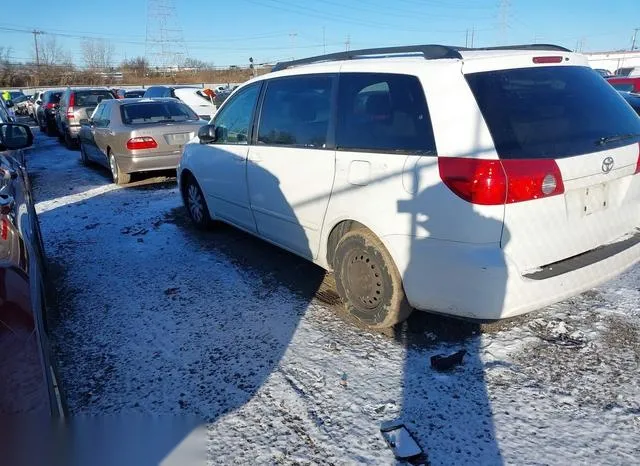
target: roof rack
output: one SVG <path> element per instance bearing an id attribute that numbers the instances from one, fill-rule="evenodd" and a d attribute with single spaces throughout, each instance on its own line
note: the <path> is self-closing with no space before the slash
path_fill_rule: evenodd
<path id="1" fill-rule="evenodd" d="M 523 44 L 519 45 L 499 46 L 492 47 L 474 48 L 458 48 L 458 50 L 469 51 L 480 51 L 503 50 L 528 50 L 551 51 L 555 51 L 572 52 L 571 50 L 564 47 L 552 44 Z"/>
<path id="2" fill-rule="evenodd" d="M 557 51 L 572 52 L 569 49 L 559 46 L 551 44 L 530 44 L 477 48 L 470 48 L 431 44 L 427 45 L 417 45 L 364 49 L 340 52 L 278 63 L 272 68 L 272 72 L 280 71 L 294 66 L 333 61 L 350 60 L 368 56 L 382 56 L 416 54 L 422 54 L 425 60 L 434 59 L 442 59 L 446 58 L 457 59 L 462 59 L 461 51 L 517 50 L 524 50 Z"/>
<path id="3" fill-rule="evenodd" d="M 448 58 L 461 59 L 462 57 L 458 51 L 459 48 L 441 45 L 414 45 L 412 46 L 402 46 L 366 49 L 354 50 L 323 55 L 307 58 L 277 63 L 272 70 L 273 72 L 283 70 L 295 66 L 307 64 L 331 61 L 349 60 L 361 57 L 377 55 L 382 56 L 405 54 L 422 54 L 425 59 L 439 59 Z"/>

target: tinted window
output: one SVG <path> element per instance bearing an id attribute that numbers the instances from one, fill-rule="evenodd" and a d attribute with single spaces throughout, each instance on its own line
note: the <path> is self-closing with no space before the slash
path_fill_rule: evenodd
<path id="1" fill-rule="evenodd" d="M 436 154 L 436 149 L 430 117 L 422 87 L 417 77 L 395 74 L 361 73 L 345 73 L 340 75 L 338 107 L 337 145 L 338 149 L 410 153 L 421 153 Z"/>
<path id="2" fill-rule="evenodd" d="M 640 134 L 640 121 L 637 116 L 616 91 L 589 68 L 564 66 L 531 68 L 474 73 L 466 76 L 493 138 L 500 158 L 559 158 L 609 149 L 617 144 L 599 145 L 600 138 L 625 134 Z M 631 144 L 633 140 L 626 139 L 616 143 L 622 145 Z"/>
<path id="3" fill-rule="evenodd" d="M 154 123 L 168 121 L 183 121 L 198 120 L 199 118 L 190 108 L 180 102 L 168 101 L 163 101 L 159 102 L 144 102 L 125 104 L 121 106 L 121 113 L 123 124 L 137 124 Z"/>
<path id="4" fill-rule="evenodd" d="M 59 103 L 62 95 L 64 93 L 60 92 L 53 92 L 51 93 L 47 93 L 44 98 L 45 102 L 50 103 Z"/>
<path id="5" fill-rule="evenodd" d="M 288 78 L 269 81 L 266 90 L 261 112 L 258 136 L 258 142 L 273 145 L 291 145 L 320 148 L 325 147 L 331 112 L 331 93 L 333 77 L 329 76 L 299 76 L 294 78 Z"/>
<path id="6" fill-rule="evenodd" d="M 82 90 L 75 92 L 75 97 L 74 106 L 79 107 L 89 107 L 96 106 L 99 102 L 99 100 L 114 99 L 113 95 L 107 90 L 90 90 L 88 91 Z"/>
<path id="7" fill-rule="evenodd" d="M 224 105 L 216 115 L 213 123 L 216 127 L 217 137 L 216 143 L 229 144 L 247 144 L 249 131 L 260 88 L 259 83 L 248 87 L 240 91 L 229 102 Z"/>
<path id="8" fill-rule="evenodd" d="M 153 87 L 151 88 L 150 88 L 145 92 L 144 97 L 171 97 L 171 93 L 169 89 L 168 88 L 160 87 Z"/>

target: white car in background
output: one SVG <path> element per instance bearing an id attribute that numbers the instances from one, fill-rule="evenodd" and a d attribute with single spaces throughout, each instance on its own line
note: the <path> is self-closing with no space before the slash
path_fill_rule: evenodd
<path id="1" fill-rule="evenodd" d="M 586 58 L 562 47 L 536 44 L 482 49 L 463 49 L 432 45 L 353 51 L 280 64 L 272 72 L 245 83 L 230 96 L 214 117 L 185 148 L 178 169 L 179 188 L 192 222 L 203 227 L 215 219 L 228 222 L 334 272 L 337 288 L 349 313 L 370 327 L 389 327 L 407 318 L 412 308 L 477 320 L 495 320 L 520 315 L 571 297 L 615 277 L 640 261 L 640 119 L 615 89 L 590 68 Z"/>
<path id="2" fill-rule="evenodd" d="M 216 112 L 217 108 L 210 98 L 205 93 L 203 88 L 192 86 L 151 86 L 145 90 L 144 98 L 172 97 L 179 99 L 192 109 L 202 120 L 210 120 Z"/>

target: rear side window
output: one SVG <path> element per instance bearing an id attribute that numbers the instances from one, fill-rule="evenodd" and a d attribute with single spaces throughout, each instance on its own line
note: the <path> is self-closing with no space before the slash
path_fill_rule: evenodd
<path id="1" fill-rule="evenodd" d="M 492 135 L 499 157 L 507 159 L 547 158 L 561 158 L 609 149 L 618 145 L 627 145 L 640 140 L 640 120 L 618 92 L 589 68 L 564 66 L 516 69 L 468 74 L 466 78 Z M 613 136 L 634 134 L 639 136 L 621 140 L 614 144 L 600 145 L 600 139 Z"/>
<path id="2" fill-rule="evenodd" d="M 323 148 L 326 143 L 331 113 L 331 95 L 333 76 L 327 75 L 307 75 L 268 81 L 261 113 L 258 134 L 258 143 L 272 145 L 295 146 L 301 146 L 313 148 Z"/>
<path id="3" fill-rule="evenodd" d="M 124 97 L 127 98 L 138 98 L 143 97 L 143 96 L 145 92 L 143 91 L 125 91 L 124 93 Z"/>
<path id="4" fill-rule="evenodd" d="M 634 85 L 631 83 L 610 83 L 614 88 L 615 89 L 619 91 L 632 92 L 634 89 Z"/>
<path id="5" fill-rule="evenodd" d="M 363 73 L 345 73 L 340 75 L 338 104 L 337 145 L 339 150 L 432 154 L 437 154 L 430 117 L 423 89 L 417 77 L 397 74 Z"/>
<path id="6" fill-rule="evenodd" d="M 80 91 L 75 91 L 75 95 L 74 106 L 81 107 L 95 107 L 99 102 L 99 100 L 114 99 L 113 95 L 108 91 L 104 90 L 91 90 L 87 91 L 83 90 L 78 90 Z"/>
<path id="7" fill-rule="evenodd" d="M 188 107 L 180 102 L 170 101 L 163 101 L 161 102 L 144 102 L 125 104 L 121 106 L 121 114 L 123 123 L 133 125 L 138 124 L 153 123 L 169 121 L 174 121 L 178 122 L 199 120 L 199 117 Z"/>
<path id="8" fill-rule="evenodd" d="M 147 97 L 171 97 L 171 91 L 167 88 L 160 87 L 156 87 L 154 88 L 150 88 L 145 92 L 144 96 Z"/>

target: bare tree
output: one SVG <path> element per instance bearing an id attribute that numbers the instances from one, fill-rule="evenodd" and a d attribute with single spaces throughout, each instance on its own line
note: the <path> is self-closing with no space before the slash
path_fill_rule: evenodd
<path id="1" fill-rule="evenodd" d="M 62 46 L 58 43 L 55 36 L 50 36 L 45 40 L 39 41 L 38 46 L 38 53 L 37 57 L 41 66 L 69 65 L 72 62 L 70 54 L 64 50 Z M 32 57 L 35 62 L 36 60 L 35 44 L 32 50 Z"/>
<path id="2" fill-rule="evenodd" d="M 122 61 L 121 68 L 123 72 L 134 74 L 135 77 L 140 77 L 145 76 L 149 67 L 149 63 L 147 59 L 141 56 Z"/>
<path id="3" fill-rule="evenodd" d="M 102 39 L 84 38 L 81 43 L 81 48 L 83 61 L 86 67 L 91 70 L 103 69 L 107 69 L 111 67 L 114 53 L 114 48 L 113 44 L 106 40 Z"/>

